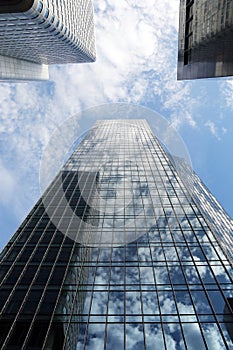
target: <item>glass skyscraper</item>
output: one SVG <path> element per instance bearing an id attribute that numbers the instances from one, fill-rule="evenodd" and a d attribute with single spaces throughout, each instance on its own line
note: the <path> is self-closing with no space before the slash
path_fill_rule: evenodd
<path id="1" fill-rule="evenodd" d="M 10 1 L 0 0 L 0 79 L 21 80 L 41 80 L 48 79 L 48 64 L 57 64 L 91 62 L 95 61 L 95 44 L 92 0 L 33 0 L 12 0 Z"/>
<path id="2" fill-rule="evenodd" d="M 196 175 L 185 171 L 185 164 L 173 157 L 155 136 L 144 119 L 123 120 L 100 120 L 88 131 L 74 152 L 1 253 L 0 274 L 0 349 L 93 349 L 97 350 L 114 349 L 152 350 L 157 349 L 199 349 L 232 349 L 233 322 L 232 311 L 233 302 L 232 237 L 232 221 Z M 183 175 L 192 177 L 191 181 L 184 181 Z"/>
<path id="3" fill-rule="evenodd" d="M 228 76 L 233 75 L 233 62 L 232 58 L 233 54 L 233 0 L 180 0 L 180 7 L 179 45 L 178 50 L 178 80 Z"/>

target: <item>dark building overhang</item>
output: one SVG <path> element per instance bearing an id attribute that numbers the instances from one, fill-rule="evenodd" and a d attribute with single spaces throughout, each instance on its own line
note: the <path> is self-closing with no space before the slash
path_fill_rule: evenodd
<path id="1" fill-rule="evenodd" d="M 34 2 L 34 0 L 0 0 L 0 14 L 3 13 L 15 13 L 28 11 L 32 6 Z"/>

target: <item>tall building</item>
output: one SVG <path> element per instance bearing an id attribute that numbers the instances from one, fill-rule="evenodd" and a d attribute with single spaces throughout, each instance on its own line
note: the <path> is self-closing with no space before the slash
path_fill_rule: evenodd
<path id="1" fill-rule="evenodd" d="M 193 185 L 187 188 L 187 180 L 183 181 L 182 169 L 188 174 L 185 164 L 170 155 L 155 136 L 144 119 L 123 120 L 100 120 L 90 129 L 69 159 L 1 253 L 0 272 L 0 339 L 1 349 L 96 349 L 131 349 L 136 350 L 177 349 L 232 349 L 232 333 L 233 321 L 232 314 L 233 280 L 232 259 L 232 221 L 196 175 L 188 182 Z"/>
<path id="2" fill-rule="evenodd" d="M 178 53 L 178 80 L 217 77 L 228 76 L 233 75 L 233 12 L 233 0 L 215 0 L 211 1 L 205 0 L 180 0 L 180 19 L 179 30 Z"/>
<path id="3" fill-rule="evenodd" d="M 4 1 L 0 1 L 0 79 L 17 80 L 41 80 L 48 79 L 48 64 L 57 64 L 91 62 L 95 61 L 95 44 L 92 0 L 63 0 L 59 1 L 55 0 L 18 0 Z"/>

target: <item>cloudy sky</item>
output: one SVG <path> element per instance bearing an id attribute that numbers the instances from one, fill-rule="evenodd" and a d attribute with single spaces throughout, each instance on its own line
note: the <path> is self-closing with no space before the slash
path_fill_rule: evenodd
<path id="1" fill-rule="evenodd" d="M 0 83 L 0 212 L 1 248 L 4 245 L 40 195 L 39 182 L 39 168 L 43 151 L 53 132 L 64 120 L 85 109 L 105 103 L 124 102 L 142 105 L 155 110 L 169 120 L 183 138 L 190 154 L 194 169 L 231 216 L 233 216 L 233 209 L 231 203 L 233 180 L 232 174 L 233 168 L 232 141 L 233 82 L 232 78 L 179 82 L 176 79 L 178 23 L 179 0 L 159 0 L 155 2 L 151 0 L 122 0 L 117 2 L 108 0 L 94 0 L 96 33 L 97 61 L 91 64 L 56 66 L 50 68 L 50 82 Z"/>

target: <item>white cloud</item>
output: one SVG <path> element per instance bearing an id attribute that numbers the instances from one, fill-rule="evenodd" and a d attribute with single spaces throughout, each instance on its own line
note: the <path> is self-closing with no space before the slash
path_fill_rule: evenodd
<path id="1" fill-rule="evenodd" d="M 10 207 L 11 209 L 12 221 L 20 218 L 25 215 L 25 206 L 28 210 L 27 201 L 24 200 L 24 195 L 21 188 L 20 189 L 19 183 L 17 177 L 17 172 L 13 171 L 16 169 L 10 169 L 6 167 L 4 163 L 0 160 L 0 189 L 1 207 Z"/>
<path id="2" fill-rule="evenodd" d="M 226 79 L 228 80 L 223 80 L 220 85 L 221 85 L 221 92 L 224 98 L 225 102 L 224 104 L 226 104 L 229 108 L 233 109 L 233 80 L 231 79 Z"/>
<path id="3" fill-rule="evenodd" d="M 219 141 L 220 139 L 220 138 L 218 130 L 216 125 L 213 121 L 209 120 L 204 124 L 209 130 L 210 130 L 211 134 L 217 138 Z"/>
<path id="4" fill-rule="evenodd" d="M 210 325 L 203 326 L 204 330 L 205 338 L 209 349 L 218 350 L 224 349 L 225 346 L 222 339 L 220 335 L 219 329 L 218 329 L 217 325 L 213 324 L 208 324 Z M 228 342 L 229 349 L 230 348 L 233 346 Z"/>
<path id="5" fill-rule="evenodd" d="M 1 161 L 0 166 L 0 196 L 2 200 L 3 203 L 7 203 L 10 202 L 17 186 L 13 174 L 7 169 L 4 166 Z"/>

